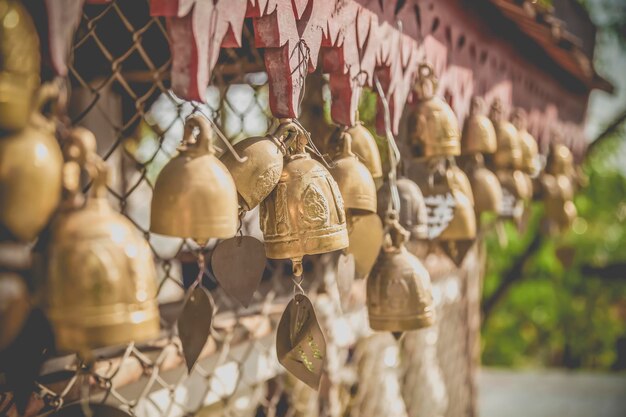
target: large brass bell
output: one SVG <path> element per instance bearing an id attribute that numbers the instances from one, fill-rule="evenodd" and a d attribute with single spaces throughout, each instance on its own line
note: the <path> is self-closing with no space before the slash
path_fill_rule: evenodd
<path id="1" fill-rule="evenodd" d="M 460 155 L 461 151 L 460 142 L 460 132 L 456 116 L 451 108 L 443 99 L 436 95 L 437 81 L 432 68 L 427 64 L 420 64 L 418 71 L 418 79 L 414 89 L 418 100 L 415 112 L 413 131 L 411 137 L 411 144 L 414 149 L 422 149 L 422 155 L 414 155 L 427 157 L 452 156 Z"/>
<path id="2" fill-rule="evenodd" d="M 305 149 L 308 140 L 306 132 L 300 130 L 289 147 L 278 184 L 270 194 L 260 205 L 260 225 L 264 235 L 267 258 L 276 259 L 292 259 L 294 263 L 294 271 L 298 274 L 298 265 L 304 255 L 318 254 L 346 248 L 348 244 L 348 238 L 343 201 L 336 182 L 325 167 L 319 162 L 313 159 Z"/>
<path id="3" fill-rule="evenodd" d="M 495 99 L 492 105 L 489 116 L 494 126 L 497 140 L 497 150 L 493 157 L 494 166 L 498 169 L 519 169 L 522 165 L 522 152 L 518 132 L 514 125 L 505 119 L 504 120 L 502 105 L 500 99 Z"/>
<path id="4" fill-rule="evenodd" d="M 194 115 L 186 120 L 183 146 L 179 150 L 179 154 L 170 161 L 162 170 L 157 179 L 152 198 L 150 231 L 164 235 L 191 238 L 202 244 L 211 238 L 230 238 L 236 234 L 238 223 L 238 203 L 237 190 L 233 179 L 224 164 L 216 158 L 212 142 L 214 133 L 203 116 Z M 200 130 L 194 140 L 194 129 Z"/>
<path id="5" fill-rule="evenodd" d="M 367 279 L 367 304 L 370 327 L 374 330 L 380 331 L 399 332 L 414 330 L 430 326 L 434 323 L 435 315 L 430 278 L 428 272 L 417 257 L 409 253 L 403 244 L 409 235 L 396 220 L 391 221 L 386 241 L 372 270 Z"/>
<path id="6" fill-rule="evenodd" d="M 47 288 L 46 295 L 48 315 L 55 331 L 57 348 L 62 351 L 76 351 L 88 357 L 91 349 L 153 338 L 159 335 L 159 315 L 156 297 L 156 273 L 150 249 L 146 241 L 141 238 L 130 221 L 112 209 L 106 198 L 107 169 L 104 162 L 95 153 L 95 139 L 89 131 L 78 127 L 71 134 L 71 144 L 67 154 L 73 157 L 66 164 L 64 180 L 68 196 L 66 207 L 53 223 L 48 251 Z M 78 203 L 80 165 L 84 166 L 93 181 L 90 195 L 83 206 Z"/>
<path id="7" fill-rule="evenodd" d="M 365 212 L 376 213 L 377 203 L 376 187 L 370 171 L 361 163 L 352 151 L 352 138 L 349 133 L 345 132 L 341 136 L 343 150 L 334 161 L 334 166 L 331 166 L 329 170 L 331 174 L 336 181 L 343 199 L 344 207 L 347 211 L 357 210 Z"/>
<path id="8" fill-rule="evenodd" d="M 288 126 L 284 124 L 279 126 L 276 132 L 262 137 L 253 137 L 242 140 L 233 146 L 237 154 L 246 159 L 245 164 L 238 161 L 233 153 L 226 153 L 220 158 L 232 176 L 235 183 L 239 197 L 239 204 L 243 210 L 248 211 L 259 205 L 261 201 L 265 199 L 278 183 L 282 171 L 284 154 L 281 138 L 282 134 L 287 132 Z"/>
<path id="9" fill-rule="evenodd" d="M 37 110 L 32 113 L 28 126 L 22 130 L 0 139 L 0 222 L 18 239 L 25 242 L 32 241 L 47 223 L 58 205 L 61 195 L 61 189 L 63 158 L 59 145 L 55 137 L 56 123 L 39 112 L 43 106 L 58 97 L 58 89 L 50 84 L 46 84 L 38 91 Z"/>
<path id="10" fill-rule="evenodd" d="M 369 130 L 365 127 L 360 120 L 354 126 L 347 128 L 338 127 L 327 139 L 323 149 L 333 157 L 343 152 L 342 140 L 341 140 L 343 132 L 348 134 L 352 137 L 351 147 L 352 151 L 363 165 L 369 170 L 373 179 L 377 189 L 383 184 L 383 174 L 381 156 L 375 139 Z"/>
<path id="11" fill-rule="evenodd" d="M 39 41 L 36 29 L 29 14 L 20 1 L 12 0 L 0 0 L 0 131 L 10 131 L 22 129 L 28 124 L 31 113 L 34 94 L 40 83 L 40 64 Z"/>
<path id="12" fill-rule="evenodd" d="M 484 101 L 479 97 L 472 97 L 469 115 L 464 122 L 461 142 L 462 154 L 467 155 L 479 153 L 484 154 L 492 154 L 496 152 L 497 146 L 496 132 L 492 123 L 483 113 Z"/>

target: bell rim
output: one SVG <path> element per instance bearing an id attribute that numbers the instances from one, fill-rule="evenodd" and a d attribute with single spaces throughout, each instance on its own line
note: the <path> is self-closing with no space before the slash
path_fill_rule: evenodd
<path id="1" fill-rule="evenodd" d="M 386 331 L 393 332 L 414 330 L 429 327 L 435 324 L 436 318 L 433 306 L 426 309 L 423 313 L 402 317 L 396 317 L 389 315 L 368 315 L 369 324 L 371 329 L 377 331 Z"/>

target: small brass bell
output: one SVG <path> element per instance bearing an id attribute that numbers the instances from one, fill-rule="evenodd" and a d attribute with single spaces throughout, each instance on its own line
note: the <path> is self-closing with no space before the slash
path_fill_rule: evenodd
<path id="1" fill-rule="evenodd" d="M 468 163 L 465 171 L 470 182 L 474 199 L 474 208 L 476 212 L 477 220 L 481 218 L 482 213 L 488 212 L 493 213 L 500 213 L 502 202 L 502 187 L 496 175 L 484 166 L 483 154 L 477 153 L 471 159 Z"/>
<path id="2" fill-rule="evenodd" d="M 444 241 L 448 241 L 473 240 L 476 236 L 476 221 L 474 209 L 470 199 L 458 188 L 452 188 L 451 191 L 456 203 L 454 211 L 454 215 L 448 226 L 439 236 L 437 240 Z"/>
<path id="3" fill-rule="evenodd" d="M 522 165 L 522 152 L 518 132 L 513 124 L 504 119 L 502 112 L 502 105 L 500 100 L 496 99 L 492 105 L 489 116 L 494 126 L 497 140 L 497 150 L 493 157 L 494 166 L 498 169 L 519 169 Z"/>
<path id="4" fill-rule="evenodd" d="M 272 259 L 291 259 L 295 261 L 294 270 L 303 256 L 323 253 L 346 248 L 348 244 L 348 238 L 343 201 L 337 184 L 328 171 L 321 163 L 311 158 L 305 147 L 308 141 L 306 132 L 300 130 L 287 153 L 278 184 L 270 194 L 260 205 L 260 224 L 265 240 L 266 256 Z"/>
<path id="5" fill-rule="evenodd" d="M 280 138 L 289 127 L 282 124 L 275 133 L 260 137 L 253 137 L 242 140 L 233 146 L 237 154 L 246 159 L 246 163 L 240 163 L 235 157 L 233 153 L 226 153 L 220 158 L 234 179 L 239 196 L 239 203 L 243 210 L 248 211 L 259 205 L 261 201 L 265 199 L 278 183 L 283 166 L 283 144 Z"/>
<path id="6" fill-rule="evenodd" d="M 159 333 L 159 315 L 156 297 L 156 273 L 150 249 L 146 241 L 141 238 L 130 221 L 112 209 L 106 198 L 106 165 L 95 153 L 95 139 L 89 131 L 77 127 L 71 134 L 72 146 L 77 149 L 93 182 L 91 194 L 84 206 L 68 205 L 53 223 L 48 251 L 47 288 L 46 292 L 48 315 L 55 331 L 57 348 L 62 351 L 76 351 L 88 357 L 90 349 L 155 338 Z M 67 178 L 66 187 L 70 195 L 68 203 L 79 201 L 70 197 L 77 192 L 79 182 L 77 178 Z M 77 164 L 75 160 L 66 164 Z M 74 170 L 67 173 L 79 173 Z"/>
<path id="7" fill-rule="evenodd" d="M 570 179 L 564 175 L 558 175 L 544 174 L 541 181 L 543 190 L 545 213 L 548 223 L 549 231 L 554 233 L 561 232 L 570 228 L 577 215 L 577 210 L 572 200 L 573 196 L 573 188 Z"/>
<path id="8" fill-rule="evenodd" d="M 38 91 L 38 109 L 32 113 L 29 124 L 22 130 L 0 139 L 0 222 L 18 239 L 25 242 L 32 241 L 49 221 L 61 198 L 63 156 L 55 136 L 56 127 L 54 121 L 47 118 L 38 111 L 46 104 L 58 97 L 58 89 L 50 84 L 46 84 Z"/>
<path id="9" fill-rule="evenodd" d="M 338 127 L 327 139 L 323 149 L 330 154 L 333 158 L 338 154 L 343 153 L 343 149 L 341 137 L 343 132 L 347 133 L 352 137 L 351 147 L 352 151 L 363 165 L 369 170 L 373 179 L 377 189 L 383 184 L 383 174 L 381 157 L 376 140 L 369 130 L 365 127 L 360 120 L 354 126 L 347 128 Z"/>
<path id="10" fill-rule="evenodd" d="M 32 102 L 34 94 L 40 83 L 40 64 L 39 41 L 36 29 L 29 14 L 20 1 L 12 0 L 0 0 L 0 54 L 0 131 L 12 131 L 24 128 L 29 121 L 32 109 Z"/>
<path id="11" fill-rule="evenodd" d="M 447 174 L 452 188 L 455 188 L 461 191 L 469 200 L 472 206 L 474 205 L 474 198 L 472 189 L 471 184 L 467 176 L 464 171 L 459 168 L 455 163 L 448 168 Z"/>
<path id="12" fill-rule="evenodd" d="M 554 175 L 566 175 L 572 177 L 575 171 L 573 157 L 572 153 L 567 146 L 558 143 L 551 146 L 550 152 L 547 159 L 545 171 L 546 173 Z"/>
<path id="13" fill-rule="evenodd" d="M 522 164 L 521 168 L 524 173 L 534 177 L 538 172 L 538 147 L 537 142 L 533 136 L 527 131 L 527 118 L 526 113 L 523 109 L 517 108 L 512 115 L 511 120 L 518 132 L 519 138 L 519 142 L 521 146 Z"/>
<path id="14" fill-rule="evenodd" d="M 471 103 L 469 116 L 466 119 L 464 124 L 461 142 L 462 150 L 462 154 L 467 155 L 479 153 L 484 154 L 492 154 L 496 152 L 497 146 L 496 132 L 492 123 L 483 113 L 484 101 L 479 97 L 473 97 Z"/>
<path id="15" fill-rule="evenodd" d="M 361 163 L 352 151 L 352 138 L 349 133 L 345 132 L 341 136 L 341 140 L 343 147 L 342 151 L 334 162 L 334 165 L 329 170 L 338 185 L 343 201 L 345 209 L 349 211 L 355 210 L 376 213 L 377 203 L 376 187 L 370 171 Z"/>
<path id="16" fill-rule="evenodd" d="M 414 89 L 418 99 L 414 117 L 415 126 L 411 138 L 411 143 L 414 148 L 422 150 L 422 156 L 427 157 L 452 156 L 460 155 L 461 151 L 460 140 L 460 132 L 457 118 L 450 106 L 441 98 L 435 95 L 437 88 L 437 81 L 432 68 L 427 64 L 420 64 L 418 71 L 418 79 Z"/>
<path id="17" fill-rule="evenodd" d="M 401 226 L 409 232 L 409 241 L 426 239 L 428 234 L 428 229 L 427 208 L 425 204 L 423 195 L 418 185 L 413 181 L 404 177 L 399 177 L 396 182 L 400 203 L 400 207 L 398 215 L 398 220 Z M 384 187 L 379 190 L 379 196 L 378 213 L 380 217 L 385 218 L 390 208 L 390 191 L 389 187 Z"/>
<path id="18" fill-rule="evenodd" d="M 217 159 L 212 145 L 213 133 L 206 119 L 199 115 L 194 115 L 186 120 L 183 146 L 179 149 L 180 153 L 163 168 L 158 177 L 154 189 L 152 201 L 150 231 L 169 236 L 192 238 L 202 244 L 211 238 L 230 238 L 236 234 L 238 223 L 238 203 L 237 190 L 233 179 L 224 164 Z M 197 127 L 200 131 L 194 141 L 194 131 Z"/>
<path id="19" fill-rule="evenodd" d="M 418 258 L 408 252 L 403 243 L 408 237 L 408 233 L 401 227 L 397 221 L 392 220 L 386 241 L 372 270 L 367 279 L 367 304 L 370 327 L 374 330 L 380 331 L 399 332 L 414 330 L 434 325 L 435 315 L 431 284 L 429 274 Z"/>

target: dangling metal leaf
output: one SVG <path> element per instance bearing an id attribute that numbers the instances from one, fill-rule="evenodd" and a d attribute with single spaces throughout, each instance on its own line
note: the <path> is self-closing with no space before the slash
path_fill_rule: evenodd
<path id="1" fill-rule="evenodd" d="M 238 301 L 247 308 L 261 280 L 266 263 L 265 249 L 260 241 L 250 236 L 239 236 L 220 242 L 213 252 L 211 259 L 212 268 L 217 281 L 227 294 Z"/>
<path id="2" fill-rule="evenodd" d="M 210 332 L 213 313 L 213 304 L 210 295 L 206 289 L 201 286 L 197 286 L 193 291 L 190 296 L 186 301 L 177 323 L 178 333 L 181 341 L 183 352 L 188 370 L 190 372 L 198 358 L 207 341 Z"/>

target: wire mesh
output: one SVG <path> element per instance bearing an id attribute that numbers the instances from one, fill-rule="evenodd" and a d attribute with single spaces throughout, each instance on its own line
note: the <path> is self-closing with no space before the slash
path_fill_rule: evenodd
<path id="1" fill-rule="evenodd" d="M 413 404 L 425 395 L 432 399 L 426 409 L 430 415 L 463 416 L 472 414 L 470 386 L 472 382 L 467 342 L 467 316 L 464 275 L 451 266 L 433 275 L 438 302 L 439 323 L 435 340 L 438 365 L 424 359 L 424 347 L 408 340 L 397 344 L 390 335 L 370 335 L 363 303 L 348 312 L 343 312 L 334 283 L 335 253 L 305 259 L 305 288 L 314 301 L 328 341 L 328 374 L 318 394 L 287 375 L 277 363 L 274 350 L 275 329 L 280 315 L 293 291 L 288 264 L 269 260 L 260 286 L 250 308 L 243 308 L 219 288 L 207 263 L 203 284 L 213 293 L 217 313 L 209 340 L 191 374 L 187 374 L 174 325 L 186 291 L 197 276 L 199 248 L 193 241 L 153 235 L 149 230 L 149 216 L 152 188 L 161 168 L 173 157 L 182 136 L 185 117 L 199 111 L 215 123 L 233 143 L 246 137 L 265 134 L 271 122 L 262 52 L 254 48 L 252 26 L 244 26 L 243 49 L 223 49 L 205 103 L 188 102 L 175 97 L 169 89 L 170 52 L 164 20 L 150 16 L 148 0 L 118 0 L 100 5 L 86 5 L 74 41 L 70 65 L 71 96 L 67 110 L 72 124 L 87 127 L 97 135 L 99 153 L 106 161 L 112 174 L 108 186 L 110 202 L 126 216 L 150 244 L 158 270 L 158 295 L 162 319 L 162 338 L 149 343 L 104 349 L 96 353 L 98 360 L 89 367 L 73 355 L 49 360 L 35 384 L 26 415 L 36 415 L 56 410 L 74 402 L 87 399 L 93 404 L 108 404 L 136 416 L 356 416 L 387 415 L 415 417 L 425 410 Z M 243 233 L 262 238 L 254 210 L 244 220 Z M 11 415 L 18 415 L 10 392 L 0 397 L 0 409 Z M 440 381 L 429 379 L 428 367 L 439 368 Z M 427 375 L 421 384 L 415 384 L 415 375 Z M 444 395 L 433 396 L 433 388 Z M 208 242 L 208 252 L 215 242 Z"/>

